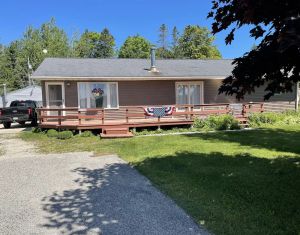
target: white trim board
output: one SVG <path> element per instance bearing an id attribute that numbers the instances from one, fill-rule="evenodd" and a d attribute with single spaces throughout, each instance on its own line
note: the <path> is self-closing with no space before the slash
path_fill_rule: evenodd
<path id="1" fill-rule="evenodd" d="M 197 76 L 177 77 L 164 77 L 160 76 L 144 77 L 85 77 L 83 76 L 79 77 L 75 77 L 69 76 L 71 77 L 65 76 L 32 76 L 34 79 L 42 81 L 63 81 L 61 80 L 68 81 L 146 81 L 167 80 L 185 81 L 194 80 L 223 80 L 228 76 Z"/>

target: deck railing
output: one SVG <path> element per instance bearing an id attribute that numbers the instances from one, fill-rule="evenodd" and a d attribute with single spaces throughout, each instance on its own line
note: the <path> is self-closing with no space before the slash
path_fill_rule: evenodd
<path id="1" fill-rule="evenodd" d="M 50 122 L 58 126 L 61 126 L 63 122 L 71 121 L 79 126 L 83 125 L 87 125 L 87 123 L 92 123 L 95 125 L 103 125 L 116 122 L 120 123 L 129 124 L 136 121 L 142 122 L 146 122 L 150 120 L 159 123 L 169 121 L 173 119 L 185 121 L 193 121 L 195 117 L 204 117 L 210 115 L 216 115 L 233 113 L 232 104 L 227 103 L 213 104 L 189 105 L 158 105 L 158 107 L 167 106 L 174 107 L 174 111 L 170 116 L 156 117 L 150 117 L 146 115 L 144 110 L 145 106 L 121 106 L 117 109 L 105 109 L 93 108 L 83 109 L 75 107 L 69 108 L 38 108 L 38 117 L 41 124 Z M 263 103 L 247 103 L 241 104 L 241 108 L 237 111 L 243 116 L 247 116 L 252 112 L 263 112 Z"/>

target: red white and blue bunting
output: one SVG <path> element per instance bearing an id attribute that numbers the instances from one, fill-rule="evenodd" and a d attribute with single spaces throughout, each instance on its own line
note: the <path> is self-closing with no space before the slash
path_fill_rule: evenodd
<path id="1" fill-rule="evenodd" d="M 145 107 L 144 110 L 146 116 L 157 117 L 169 116 L 172 115 L 175 109 L 175 107 L 171 106 L 167 106 L 163 107 Z"/>

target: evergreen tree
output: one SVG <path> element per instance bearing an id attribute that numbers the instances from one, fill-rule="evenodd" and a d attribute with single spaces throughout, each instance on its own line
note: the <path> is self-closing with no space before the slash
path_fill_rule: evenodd
<path id="1" fill-rule="evenodd" d="M 171 51 L 172 49 L 173 58 L 179 58 L 180 56 L 179 50 L 178 47 L 178 43 L 180 35 L 178 30 L 176 26 L 174 26 L 172 30 L 172 44 Z"/>
<path id="2" fill-rule="evenodd" d="M 159 36 L 158 45 L 159 43 L 157 50 L 156 49 L 156 54 L 158 58 L 172 58 L 172 54 L 170 50 L 169 51 L 168 36 L 168 29 L 166 25 L 164 24 L 162 24 L 159 29 Z"/>

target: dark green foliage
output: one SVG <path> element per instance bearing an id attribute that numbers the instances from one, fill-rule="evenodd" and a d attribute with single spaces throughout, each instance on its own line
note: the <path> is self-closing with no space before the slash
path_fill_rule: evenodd
<path id="1" fill-rule="evenodd" d="M 129 36 L 121 47 L 119 53 L 119 58 L 149 58 L 151 45 L 149 41 L 143 37 L 138 35 L 135 36 L 130 37 Z"/>
<path id="2" fill-rule="evenodd" d="M 6 47 L 0 47 L 0 83 L 6 83 L 8 90 L 11 90 L 24 87 L 29 84 L 28 75 L 29 74 L 38 67 L 45 57 L 65 57 L 69 55 L 70 51 L 69 42 L 66 33 L 61 29 L 56 26 L 54 18 L 49 21 L 49 22 L 42 24 L 40 28 L 28 27 L 21 39 L 12 42 Z M 32 66 L 32 70 L 28 68 L 28 58 Z M 47 54 L 43 53 L 44 48 L 47 50 Z"/>
<path id="3" fill-rule="evenodd" d="M 41 128 L 37 127 L 33 127 L 32 129 L 32 133 L 42 133 L 43 131 Z"/>
<path id="4" fill-rule="evenodd" d="M 300 112 L 292 111 L 288 111 L 286 112 L 278 113 L 270 112 L 258 113 L 254 113 L 249 116 L 249 122 L 250 126 L 255 127 L 265 126 L 268 125 L 287 124 L 300 124 Z"/>
<path id="5" fill-rule="evenodd" d="M 207 16 L 214 19 L 212 26 L 212 30 L 214 34 L 230 29 L 231 30 L 225 40 L 228 45 L 234 40 L 235 31 L 245 25 L 251 25 L 250 36 L 260 41 L 259 45 L 253 50 L 234 60 L 234 68 L 231 75 L 225 79 L 219 91 L 228 95 L 235 95 L 239 99 L 243 99 L 246 94 L 253 93 L 257 87 L 267 85 L 266 90 L 265 99 L 268 99 L 276 93 L 284 93 L 292 91 L 296 82 L 300 82 L 300 19 L 299 15 L 300 7 L 299 1 L 283 0 L 258 0 L 254 1 L 242 0 L 238 1 L 232 0 L 214 0 L 212 10 Z"/>
<path id="6" fill-rule="evenodd" d="M 180 56 L 180 57 L 192 59 L 220 59 L 221 55 L 219 51 L 216 46 L 213 45 L 214 39 L 209 30 L 205 27 L 201 27 L 197 25 L 189 25 L 187 26 L 186 26 L 183 33 L 179 39 L 178 42 L 178 48 Z"/>
<path id="7" fill-rule="evenodd" d="M 58 136 L 58 131 L 54 129 L 49 129 L 47 132 L 47 136 L 51 138 L 53 137 L 57 138 Z"/>
<path id="8" fill-rule="evenodd" d="M 229 130 L 240 129 L 239 122 L 231 115 L 212 115 L 204 119 L 195 119 L 194 124 L 193 126 L 196 128 L 203 129 L 222 130 Z"/>
<path id="9" fill-rule="evenodd" d="M 57 137 L 57 138 L 62 140 L 69 139 L 73 137 L 73 132 L 71 131 L 60 131 L 62 132 L 58 132 Z"/>
<path id="10" fill-rule="evenodd" d="M 93 32 L 91 32 L 87 30 L 85 31 L 77 42 L 75 42 L 75 56 L 81 57 L 84 58 L 109 58 L 113 56 L 114 55 L 114 51 L 115 41 L 114 37 L 112 36 L 107 28 L 105 28 L 101 33 Z"/>
<path id="11" fill-rule="evenodd" d="M 91 137 L 95 135 L 90 131 L 85 131 L 81 133 L 80 136 L 81 137 Z"/>

